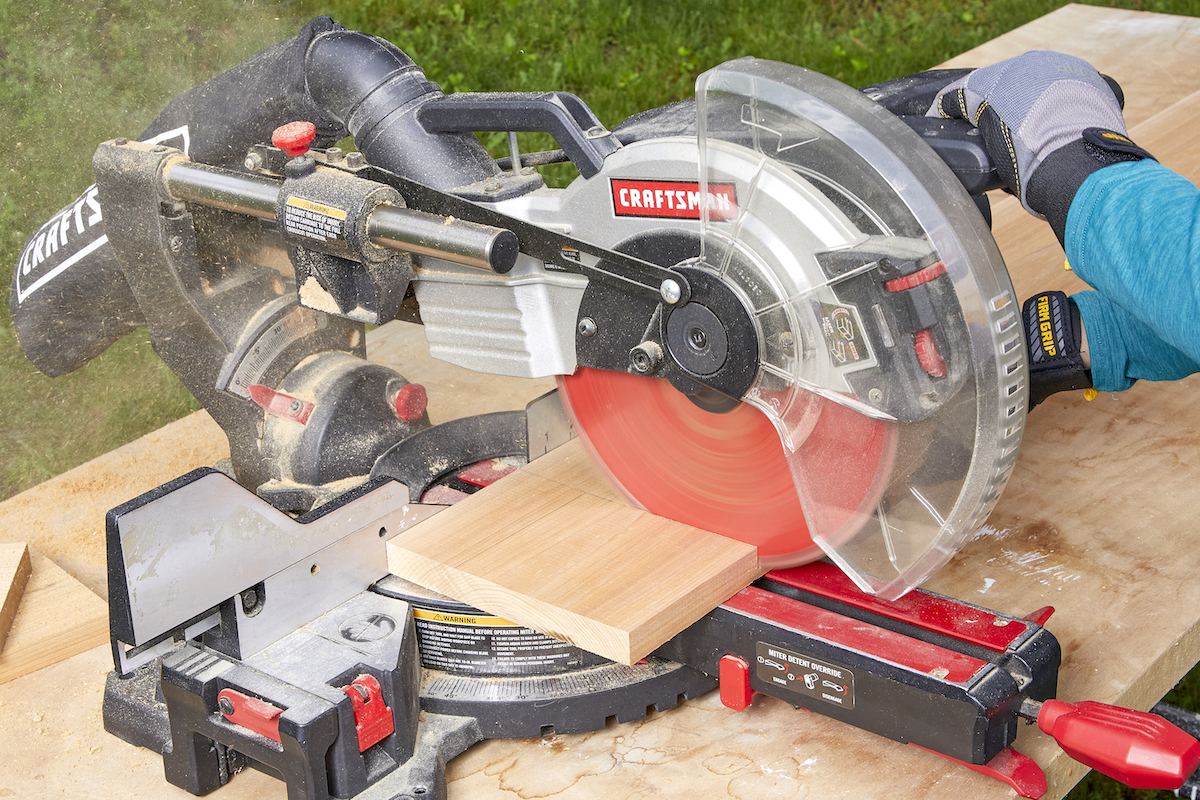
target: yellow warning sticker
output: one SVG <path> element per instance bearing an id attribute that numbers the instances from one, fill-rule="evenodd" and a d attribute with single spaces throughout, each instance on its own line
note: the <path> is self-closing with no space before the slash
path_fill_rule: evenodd
<path id="1" fill-rule="evenodd" d="M 323 242 L 344 239 L 344 226 L 347 215 L 347 211 L 303 198 L 294 196 L 288 198 L 285 209 L 284 222 L 286 232 L 293 235 Z"/>
<path id="2" fill-rule="evenodd" d="M 319 203 L 303 198 L 293 196 L 288 198 L 287 202 L 289 206 L 302 208 L 315 213 L 327 215 L 344 221 L 347 215 L 345 210 Z"/>
<path id="3" fill-rule="evenodd" d="M 523 627 L 517 624 L 499 617 L 490 615 L 470 615 L 452 614 L 422 609 L 414 609 L 414 616 L 419 619 L 444 623 L 472 626 L 517 627 Z"/>

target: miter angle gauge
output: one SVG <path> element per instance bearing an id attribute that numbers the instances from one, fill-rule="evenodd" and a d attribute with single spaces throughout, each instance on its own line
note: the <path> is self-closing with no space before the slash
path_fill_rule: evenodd
<path id="1" fill-rule="evenodd" d="M 1024 426 L 1027 370 L 1013 289 L 994 241 L 961 182 L 907 125 L 872 101 L 825 76 L 778 63 L 743 58 L 706 72 L 697 82 L 696 138 L 649 138 L 632 142 L 606 160 L 603 181 L 578 182 L 563 192 L 554 218 L 581 221 L 605 205 L 618 210 L 610 223 L 588 225 L 588 233 L 601 244 L 676 268 L 688 277 L 694 297 L 661 320 L 664 343 L 683 375 L 657 381 L 629 373 L 583 369 L 559 382 L 577 430 L 596 460 L 631 502 L 652 512 L 756 544 L 765 567 L 791 566 L 827 554 L 866 591 L 894 599 L 925 579 L 959 549 L 992 509 L 1015 461 Z M 739 404 L 701 387 L 748 346 L 757 349 L 758 366 Z M 662 124 L 670 109 L 648 121 L 635 118 L 615 132 Z M 723 325 L 730 304 L 741 304 L 745 325 Z"/>

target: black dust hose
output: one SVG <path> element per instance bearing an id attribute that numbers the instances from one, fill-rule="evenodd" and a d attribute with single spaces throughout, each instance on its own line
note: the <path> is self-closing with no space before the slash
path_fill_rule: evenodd
<path id="1" fill-rule="evenodd" d="M 308 91 L 313 102 L 339 119 L 355 138 L 355 143 L 368 162 L 433 187 L 447 191 L 491 178 L 499 171 L 493 160 L 473 133 L 427 133 L 417 120 L 416 111 L 425 104 L 444 97 L 438 85 L 427 80 L 421 68 L 396 46 L 378 37 L 343 29 L 315 38 L 309 47 L 305 63 Z"/>

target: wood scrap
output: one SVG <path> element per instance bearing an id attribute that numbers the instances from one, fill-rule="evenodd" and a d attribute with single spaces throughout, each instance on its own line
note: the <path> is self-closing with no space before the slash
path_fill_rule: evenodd
<path id="1" fill-rule="evenodd" d="M 108 610 L 104 601 L 48 558 L 36 555 L 31 560 L 32 569 L 25 590 L 24 596 L 13 621 L 4 651 L 0 655 L 0 684 L 41 668 L 58 662 L 108 641 Z"/>
<path id="2" fill-rule="evenodd" d="M 31 569 L 28 547 L 23 543 L 0 544 L 0 651 L 3 651 L 7 636 L 26 586 Z"/>
<path id="3" fill-rule="evenodd" d="M 578 441 L 573 441 L 392 540 L 389 553 L 391 571 L 403 578 L 619 662 L 633 664 L 759 576 L 755 547 L 634 509 L 617 499 Z"/>

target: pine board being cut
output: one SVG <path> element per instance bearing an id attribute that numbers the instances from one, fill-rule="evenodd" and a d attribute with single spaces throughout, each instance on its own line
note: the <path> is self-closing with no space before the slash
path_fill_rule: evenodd
<path id="1" fill-rule="evenodd" d="M 754 547 L 630 508 L 615 495 L 577 440 L 563 446 L 425 522 L 390 542 L 389 564 L 395 575 L 624 664 L 634 663 L 761 575 Z"/>
<path id="2" fill-rule="evenodd" d="M 31 569 L 27 545 L 20 543 L 0 544 L 0 651 L 2 651 L 26 585 Z"/>

